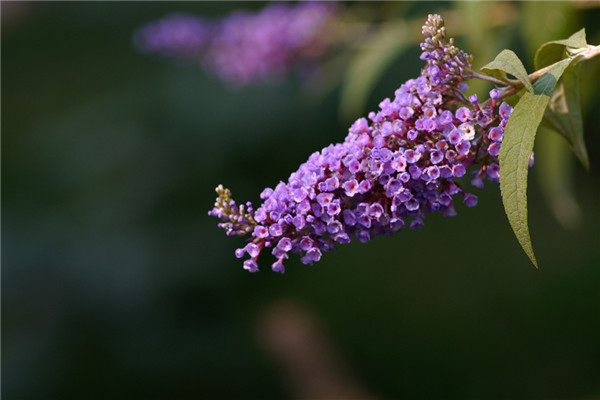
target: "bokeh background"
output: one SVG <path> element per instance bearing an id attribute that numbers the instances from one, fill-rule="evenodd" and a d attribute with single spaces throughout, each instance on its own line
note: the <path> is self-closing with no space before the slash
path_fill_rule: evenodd
<path id="1" fill-rule="evenodd" d="M 239 8 L 259 10 L 266 3 L 206 2 L 2 2 L 2 397 L 6 399 L 75 398 L 423 398 L 470 399 L 600 398 L 600 96 L 597 90 L 600 59 L 587 63 L 584 80 L 585 130 L 592 168 L 588 173 L 568 154 L 560 151 L 567 187 L 543 186 L 543 174 L 530 173 L 530 228 L 541 269 L 535 270 L 516 242 L 503 212 L 498 185 L 487 183 L 476 208 L 458 207 L 458 217 L 428 216 L 424 229 L 342 246 L 310 268 L 291 258 L 284 276 L 269 271 L 268 259 L 259 274 L 246 273 L 232 253 L 243 239 L 226 237 L 207 213 L 214 201 L 214 186 L 223 182 L 239 201 L 257 201 L 261 189 L 286 179 L 309 154 L 343 138 L 353 118 L 365 115 L 421 69 L 416 32 L 381 46 L 393 49 L 359 99 L 353 97 L 348 65 L 378 42 L 371 37 L 349 42 L 317 79 L 295 74 L 286 79 L 234 89 L 196 67 L 138 54 L 132 46 L 131 36 L 138 26 L 177 11 L 219 18 Z M 377 28 L 402 23 L 418 27 L 432 11 L 451 16 L 459 45 L 473 54 L 479 68 L 504 47 L 517 51 L 531 72 L 534 51 L 543 41 L 563 38 L 584 26 L 591 44 L 600 44 L 600 3 L 481 3 L 350 3 L 345 6 Z M 550 132 L 536 142 L 538 158 L 557 150 Z M 563 197 L 564 201 L 548 200 L 548 193 Z"/>

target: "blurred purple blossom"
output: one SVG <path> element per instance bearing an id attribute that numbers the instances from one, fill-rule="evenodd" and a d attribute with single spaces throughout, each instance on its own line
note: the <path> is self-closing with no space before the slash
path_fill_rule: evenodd
<path id="1" fill-rule="evenodd" d="M 158 54 L 177 59 L 190 62 L 197 61 L 200 56 L 202 51 L 211 40 L 214 35 L 214 29 L 210 22 L 194 16 L 183 14 L 173 14 L 139 29 L 134 34 L 133 41 L 135 46 L 140 52 L 150 54 Z"/>
<path id="2" fill-rule="evenodd" d="M 140 28 L 134 35 L 134 45 L 140 52 L 158 54 L 180 60 L 197 62 L 229 84 L 244 85 L 254 81 L 281 77 L 298 65 L 308 65 L 323 55 L 331 45 L 332 38 L 328 33 L 329 23 L 339 16 L 340 6 L 335 3 L 325 2 L 305 2 L 297 4 L 273 3 L 258 12 L 237 11 L 222 19 L 209 21 L 195 16 L 180 14 L 174 14 Z"/>

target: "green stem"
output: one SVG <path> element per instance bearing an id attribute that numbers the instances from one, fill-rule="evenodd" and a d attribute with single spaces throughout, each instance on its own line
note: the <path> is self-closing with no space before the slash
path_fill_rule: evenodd
<path id="1" fill-rule="evenodd" d="M 467 77 L 467 79 L 473 78 L 491 82 L 497 84 L 501 85 L 505 85 L 510 82 L 505 81 L 489 76 L 485 75 L 472 71 L 470 76 Z"/>

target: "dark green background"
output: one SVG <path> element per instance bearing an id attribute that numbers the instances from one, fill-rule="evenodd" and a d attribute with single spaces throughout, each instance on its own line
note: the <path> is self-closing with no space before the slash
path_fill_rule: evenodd
<path id="1" fill-rule="evenodd" d="M 232 190 L 236 199 L 257 201 L 261 189 L 283 180 L 313 152 L 343 139 L 350 122 L 338 120 L 339 89 L 318 100 L 305 92 L 299 79 L 232 90 L 197 68 L 140 56 L 130 46 L 134 28 L 176 10 L 217 17 L 237 8 L 260 8 L 262 3 L 2 3 L 2 397 L 8 399 L 83 398 L 292 398 L 281 369 L 257 339 L 262 314 L 271 306 L 289 298 L 304 307 L 324 327 L 331 342 L 357 383 L 377 398 L 595 398 L 600 396 L 600 139 L 600 95 L 586 84 L 585 125 L 592 170 L 588 173 L 576 164 L 572 182 L 585 219 L 576 230 L 565 230 L 552 218 L 532 174 L 529 195 L 531 233 L 541 269 L 535 270 L 517 244 L 504 215 L 497 185 L 488 182 L 476 208 L 458 207 L 458 217 L 428 216 L 423 230 L 342 246 L 311 268 L 292 258 L 284 276 L 269 272 L 270 258 L 264 257 L 260 274 L 247 274 L 232 252 L 244 241 L 226 237 L 207 213 L 214 201 L 214 187 L 221 182 Z M 421 68 L 416 44 L 389 68 L 373 90 L 365 114 Z M 570 9 L 569 29 L 587 28 L 589 43 L 599 44 L 599 8 Z M 522 41 L 525 16 L 493 37 L 531 59 L 530 48 Z M 398 7 L 409 19 L 461 5 L 426 3 Z M 477 55 L 464 38 L 458 43 Z"/>

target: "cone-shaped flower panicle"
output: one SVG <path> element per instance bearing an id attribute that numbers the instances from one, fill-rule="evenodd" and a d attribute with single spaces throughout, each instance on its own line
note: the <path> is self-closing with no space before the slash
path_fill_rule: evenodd
<path id="1" fill-rule="evenodd" d="M 466 87 L 463 81 L 470 72 L 471 57 L 454 47 L 451 40 L 447 43 L 441 18 L 431 15 L 423 28 L 426 38 L 422 46 L 426 63 L 420 77 L 405 82 L 395 93 L 395 98 L 381 101 L 379 110 L 357 120 L 351 127 L 343 143 L 333 144 L 311 155 L 287 181 L 266 189 L 259 195 L 264 202 L 254 211 L 249 203 L 245 210 L 236 206 L 229 193 L 220 186 L 217 190 L 220 196 L 214 209 L 209 213 L 222 219 L 221 225 L 231 234 L 250 234 L 247 245 L 235 251 L 237 257 L 248 257 L 243 267 L 251 272 L 258 271 L 258 257 L 266 248 L 276 257 L 272 269 L 281 273 L 285 272 L 284 262 L 291 254 L 298 254 L 303 263 L 312 264 L 338 245 L 357 239 L 363 243 L 378 235 L 390 235 L 405 227 L 422 228 L 425 215 L 436 211 L 448 216 L 455 216 L 454 201 L 461 201 L 470 207 L 476 205 L 478 198 L 455 181 L 472 170 L 472 184 L 481 188 L 484 178 L 498 181 L 498 153 L 504 128 L 511 111 L 507 103 L 497 104 L 497 91 L 491 94 L 491 106 L 483 107 L 473 95 L 469 100 L 462 94 Z"/>

